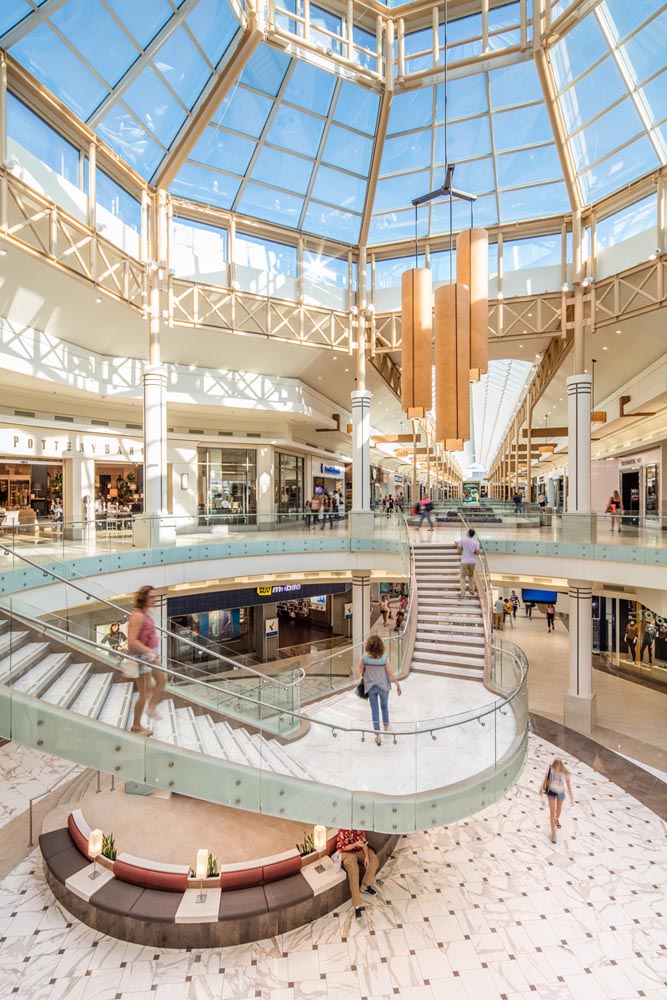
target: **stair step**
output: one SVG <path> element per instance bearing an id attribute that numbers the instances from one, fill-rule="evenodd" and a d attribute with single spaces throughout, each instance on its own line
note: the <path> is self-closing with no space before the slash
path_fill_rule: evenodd
<path id="1" fill-rule="evenodd" d="M 90 675 L 71 706 L 71 710 L 92 719 L 97 719 L 108 696 L 113 679 L 113 673 L 101 673 Z"/>
<path id="2" fill-rule="evenodd" d="M 438 675 L 478 681 L 482 682 L 483 676 L 483 672 L 479 670 L 458 666 L 454 666 L 437 664 L 425 664 L 414 664 L 411 669 L 416 672 L 432 673 Z"/>
<path id="3" fill-rule="evenodd" d="M 4 634 L 9 630 L 10 626 L 9 620 L 5 618 L 6 619 L 0 619 L 0 635 Z"/>
<path id="4" fill-rule="evenodd" d="M 260 752 L 262 756 L 262 766 L 267 769 L 280 773 L 286 773 L 295 776 L 300 776 L 302 772 L 300 765 L 295 764 L 288 755 L 282 752 L 282 746 L 267 740 L 263 737 L 256 734 L 251 737 Z"/>
<path id="5" fill-rule="evenodd" d="M 470 667 L 476 667 L 483 668 L 484 660 L 483 652 L 481 656 L 467 655 L 461 655 L 445 652 L 439 653 L 428 651 L 418 650 L 416 647 L 413 656 L 413 662 L 422 663 L 428 662 L 429 663 Z"/>
<path id="6" fill-rule="evenodd" d="M 209 715 L 202 715 L 198 717 L 198 727 L 205 753 L 210 756 L 218 757 L 229 758 L 225 751 L 224 745 L 212 719 Z"/>
<path id="7" fill-rule="evenodd" d="M 154 738 L 160 741 L 173 745 L 178 745 L 178 732 L 175 711 L 175 707 L 172 699 L 164 699 L 157 707 L 157 712 L 163 718 L 159 719 L 150 719 L 146 717 L 144 721 L 152 729 Z"/>
<path id="8" fill-rule="evenodd" d="M 92 663 L 71 663 L 41 696 L 43 701 L 65 708 L 70 707 L 85 684 L 92 670 Z"/>
<path id="9" fill-rule="evenodd" d="M 105 701 L 98 717 L 98 721 L 123 729 L 127 729 L 130 716 L 130 710 L 132 705 L 133 681 L 117 683 L 112 683 Z"/>
<path id="10" fill-rule="evenodd" d="M 201 738 L 196 716 L 190 706 L 180 708 L 176 709 L 175 713 L 178 741 L 179 746 L 202 753 L 204 752 L 203 740 Z"/>
<path id="11" fill-rule="evenodd" d="M 444 628 L 440 631 L 426 632 L 419 630 L 416 635 L 416 642 L 424 644 L 443 644 L 452 643 L 456 645 L 463 645 L 468 644 L 475 647 L 484 646 L 484 637 L 483 633 L 474 634 L 459 632 L 451 632 Z"/>
<path id="12" fill-rule="evenodd" d="M 33 642 L 20 645 L 0 661 L 0 683 L 15 684 L 23 674 L 48 654 L 49 647 L 48 643 L 40 642 Z M 23 633 L 26 637 L 29 633 Z"/>
<path id="13" fill-rule="evenodd" d="M 250 743 L 248 734 L 242 729 L 235 731 L 225 721 L 215 724 L 215 730 L 219 734 L 228 758 L 237 762 L 257 767 L 259 763 L 259 757 L 254 746 Z M 239 733 L 239 739 L 235 737 L 235 732 Z"/>
<path id="14" fill-rule="evenodd" d="M 12 629 L 0 635 L 0 657 L 5 657 L 9 652 L 19 648 L 29 638 L 29 631 Z"/>

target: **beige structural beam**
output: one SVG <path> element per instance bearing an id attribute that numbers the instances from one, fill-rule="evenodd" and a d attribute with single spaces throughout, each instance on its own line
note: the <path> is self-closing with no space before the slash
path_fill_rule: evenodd
<path id="1" fill-rule="evenodd" d="M 236 83 L 250 57 L 263 39 L 263 30 L 258 25 L 257 13 L 253 6 L 249 6 L 246 26 L 235 44 L 226 51 L 211 78 L 176 137 L 170 148 L 170 152 L 164 159 L 152 179 L 153 185 L 168 188 L 173 181 L 192 150 L 205 131 L 214 113 L 227 93 Z"/>

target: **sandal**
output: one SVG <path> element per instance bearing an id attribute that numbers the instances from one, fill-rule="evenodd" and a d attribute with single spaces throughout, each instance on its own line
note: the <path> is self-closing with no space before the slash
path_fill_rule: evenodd
<path id="1" fill-rule="evenodd" d="M 560 820 L 556 820 L 556 827 L 559 829 L 561 829 L 561 825 L 559 821 Z"/>
<path id="2" fill-rule="evenodd" d="M 132 727 L 130 731 L 133 733 L 146 737 L 149 737 L 153 735 L 152 730 L 141 727 Z"/>

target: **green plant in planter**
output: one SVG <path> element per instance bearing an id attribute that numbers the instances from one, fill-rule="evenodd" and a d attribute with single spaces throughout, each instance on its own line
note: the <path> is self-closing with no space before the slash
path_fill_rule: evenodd
<path id="1" fill-rule="evenodd" d="M 301 843 L 296 842 L 296 847 L 302 857 L 314 852 L 315 848 L 314 842 L 312 834 L 307 834 L 304 830 L 304 841 Z"/>
<path id="2" fill-rule="evenodd" d="M 211 878 L 215 877 L 219 874 L 218 863 L 217 859 L 215 858 L 209 853 L 208 857 L 207 870 L 207 878 Z"/>
<path id="3" fill-rule="evenodd" d="M 103 834 L 102 843 L 102 855 L 112 861 L 116 861 L 117 853 L 113 833 L 107 835 Z"/>

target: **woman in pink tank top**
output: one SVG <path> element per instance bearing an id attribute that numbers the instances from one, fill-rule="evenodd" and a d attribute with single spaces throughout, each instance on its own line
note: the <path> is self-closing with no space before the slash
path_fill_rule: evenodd
<path id="1" fill-rule="evenodd" d="M 135 705 L 131 731 L 144 736 L 152 736 L 152 730 L 145 728 L 142 723 L 142 716 L 148 700 L 146 711 L 148 718 L 161 719 L 156 709 L 166 682 L 166 673 L 155 666 L 159 663 L 159 639 L 155 625 L 149 613 L 150 609 L 155 605 L 156 596 L 154 588 L 150 586 L 142 586 L 135 596 L 134 608 L 128 621 L 128 647 L 130 653 L 141 658 L 144 662 L 139 665 L 139 675 L 136 680 L 138 695 Z"/>

